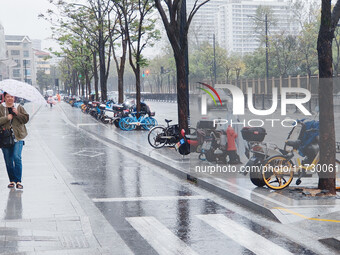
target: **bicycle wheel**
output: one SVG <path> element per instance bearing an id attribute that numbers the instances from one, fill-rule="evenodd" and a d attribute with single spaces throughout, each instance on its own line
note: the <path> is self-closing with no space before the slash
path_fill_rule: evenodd
<path id="1" fill-rule="evenodd" d="M 158 123 L 156 119 L 152 117 L 149 117 L 150 121 L 150 125 L 151 125 L 150 129 L 158 125 Z"/>
<path id="2" fill-rule="evenodd" d="M 147 118 L 143 118 L 140 123 L 141 123 L 141 127 L 146 130 L 149 130 L 153 127 L 152 122 L 149 117 L 145 117 Z"/>
<path id="3" fill-rule="evenodd" d="M 163 127 L 158 126 L 153 128 L 149 131 L 148 137 L 148 141 L 150 145 L 154 148 L 160 148 L 164 146 L 166 144 L 167 140 L 168 139 L 164 138 L 166 135 L 166 129 Z"/>
<path id="4" fill-rule="evenodd" d="M 267 187 L 268 187 L 275 190 L 279 190 L 283 189 L 288 186 L 291 182 L 292 181 L 294 172 L 292 166 L 291 162 L 282 156 L 274 156 L 270 158 L 263 164 L 262 171 L 263 179 Z"/>
<path id="5" fill-rule="evenodd" d="M 136 124 L 130 124 L 136 121 L 135 118 L 131 117 L 127 117 L 125 118 L 124 119 L 124 123 L 125 127 L 124 125 L 126 131 L 130 131 L 136 129 Z"/>

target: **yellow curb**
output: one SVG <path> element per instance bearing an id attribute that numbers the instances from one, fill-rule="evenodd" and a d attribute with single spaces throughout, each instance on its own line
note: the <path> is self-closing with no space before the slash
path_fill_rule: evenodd
<path id="1" fill-rule="evenodd" d="M 340 223 L 340 220 L 336 220 L 324 219 L 314 218 L 310 218 L 299 213 L 293 211 L 289 209 L 279 207 L 275 207 L 272 209 L 277 209 L 282 210 L 297 216 L 302 218 L 310 220 L 319 221 L 331 222 Z"/>

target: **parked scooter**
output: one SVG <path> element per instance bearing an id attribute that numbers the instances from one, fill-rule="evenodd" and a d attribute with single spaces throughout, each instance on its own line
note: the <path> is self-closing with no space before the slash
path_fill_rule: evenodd
<path id="1" fill-rule="evenodd" d="M 206 160 L 210 162 L 217 162 L 219 161 L 223 163 L 226 163 L 227 151 L 227 138 L 226 133 L 222 130 L 207 130 L 205 137 L 204 135 L 204 140 L 201 149 L 199 157 L 199 159 L 204 160 Z"/>
<path id="2" fill-rule="evenodd" d="M 243 139 L 247 142 L 250 156 L 248 161 L 245 166 L 243 174 L 245 175 L 250 174 L 250 179 L 253 184 L 259 187 L 261 187 L 265 185 L 262 174 L 262 166 L 265 160 L 271 156 L 285 153 L 285 151 L 278 148 L 275 144 L 269 143 L 262 143 L 267 133 L 265 129 L 260 127 L 244 127 L 241 131 Z"/>

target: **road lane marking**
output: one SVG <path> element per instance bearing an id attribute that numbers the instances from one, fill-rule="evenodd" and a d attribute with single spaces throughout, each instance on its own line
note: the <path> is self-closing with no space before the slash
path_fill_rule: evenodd
<path id="1" fill-rule="evenodd" d="M 205 199 L 205 197 L 201 196 L 157 196 L 155 197 L 131 197 L 111 198 L 97 198 L 91 199 L 95 202 L 121 202 L 140 201 L 163 201 L 176 200 L 174 201 L 181 200 L 188 200 L 201 199 Z"/>
<path id="2" fill-rule="evenodd" d="M 290 252 L 270 241 L 258 234 L 237 223 L 225 216 L 221 214 L 211 214 L 207 215 L 195 215 L 200 219 L 241 245 L 254 253 L 258 255 L 266 255 L 274 251 L 275 255 L 293 255 Z"/>
<path id="3" fill-rule="evenodd" d="M 153 217 L 130 217 L 126 219 L 137 232 L 155 249 L 158 254 L 163 255 L 199 255 L 194 251 L 167 228 L 156 219 Z"/>
<path id="4" fill-rule="evenodd" d="M 301 214 L 293 211 L 293 210 L 288 209 L 279 207 L 274 207 L 273 209 L 281 210 L 285 211 L 289 213 L 305 219 L 310 220 L 318 221 L 331 222 L 340 223 L 340 221 L 338 220 L 325 219 L 315 218 L 311 218 Z"/>

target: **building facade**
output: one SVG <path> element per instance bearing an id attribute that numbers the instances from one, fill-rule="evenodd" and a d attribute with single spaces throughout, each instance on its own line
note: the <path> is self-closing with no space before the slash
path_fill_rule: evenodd
<path id="1" fill-rule="evenodd" d="M 34 54 L 32 46 L 32 42 L 28 36 L 5 35 L 5 39 L 7 51 L 7 55 L 8 59 L 11 59 L 16 62 L 16 66 L 10 66 L 8 74 L 9 75 L 8 79 L 13 79 L 29 83 L 29 84 L 36 85 L 36 72 L 35 67 Z"/>
<path id="2" fill-rule="evenodd" d="M 215 22 L 215 17 L 218 12 L 220 6 L 226 3 L 229 0 L 211 0 L 200 8 L 198 12 L 197 11 L 195 15 L 190 26 L 189 39 L 193 42 L 198 45 L 204 42 L 213 42 L 213 37 L 216 29 Z M 196 1 L 197 0 L 187 0 L 187 16 L 190 13 Z M 203 1 L 199 2 L 200 3 Z"/>
<path id="3" fill-rule="evenodd" d="M 269 8 L 272 13 L 272 17 L 267 19 L 268 31 L 268 36 L 283 33 L 291 35 L 297 35 L 299 28 L 298 22 L 294 18 L 293 12 L 290 6 L 290 2 L 282 0 L 242 0 L 240 1 L 232 0 L 227 3 L 221 5 L 215 19 L 217 38 L 219 45 L 229 51 L 243 55 L 254 52 L 260 45 L 260 37 L 265 38 L 265 21 L 264 17 L 260 20 L 256 16 L 256 12 L 259 7 Z M 262 24 L 263 29 L 257 29 L 257 24 Z"/>
<path id="4" fill-rule="evenodd" d="M 51 72 L 51 66 L 50 61 L 51 57 L 49 53 L 47 52 L 35 49 L 33 49 L 35 60 L 36 71 L 42 71 L 46 74 L 50 74 Z"/>
<path id="5" fill-rule="evenodd" d="M 289 34 L 297 34 L 299 30 L 298 23 L 294 21 L 293 11 L 290 9 L 290 0 L 212 0 L 206 4 L 195 14 L 190 27 L 189 39 L 197 44 L 204 42 L 208 42 L 212 43 L 214 34 L 219 45 L 230 53 L 236 53 L 243 55 L 250 53 L 257 49 L 260 45 L 260 38 L 262 31 L 256 31 L 256 24 L 255 20 L 256 10 L 261 6 L 270 8 L 275 19 L 275 23 L 269 25 L 268 34 L 272 35 L 283 31 Z M 187 0 L 187 13 L 189 14 L 196 0 Z M 263 19 L 263 27 L 265 22 Z"/>

